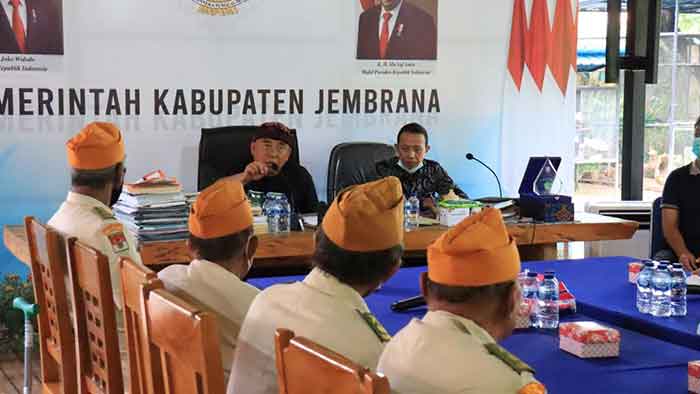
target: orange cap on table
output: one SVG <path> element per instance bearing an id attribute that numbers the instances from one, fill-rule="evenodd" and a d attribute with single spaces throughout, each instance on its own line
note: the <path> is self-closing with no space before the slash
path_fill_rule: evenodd
<path id="1" fill-rule="evenodd" d="M 226 180 L 221 180 L 204 189 L 197 197 L 190 210 L 188 225 L 190 233 L 198 238 L 207 239 L 217 238 L 238 233 L 252 226 L 253 222 L 252 210 L 241 182 Z"/>
<path id="2" fill-rule="evenodd" d="M 66 147 L 69 166 L 79 170 L 96 170 L 110 167 L 124 160 L 125 154 L 123 139 L 119 128 L 114 124 L 107 122 L 92 122 L 87 125 L 77 134 L 67 141 Z"/>
<path id="3" fill-rule="evenodd" d="M 488 208 L 465 219 L 454 227 L 450 229 L 429 246 L 427 253 L 428 263 L 428 276 L 431 281 L 448 286 L 475 287 L 500 283 L 516 279 L 521 268 L 520 256 L 515 242 L 509 235 L 499 210 L 494 208 Z"/>
<path id="4" fill-rule="evenodd" d="M 366 252 L 385 250 L 403 243 L 404 200 L 400 181 L 395 177 L 387 177 L 380 180 L 349 187 L 342 191 L 335 199 L 327 211 L 322 223 L 322 228 L 326 236 L 339 247 L 347 251 Z"/>

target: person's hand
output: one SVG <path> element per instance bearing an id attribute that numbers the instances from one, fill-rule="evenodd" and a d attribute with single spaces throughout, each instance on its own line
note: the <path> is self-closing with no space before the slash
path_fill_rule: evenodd
<path id="1" fill-rule="evenodd" d="M 695 273 L 700 267 L 700 258 L 695 258 L 692 254 L 688 252 L 689 253 L 684 253 L 679 256 L 679 261 L 683 266 L 685 270 Z"/>
<path id="2" fill-rule="evenodd" d="M 441 198 L 444 200 L 458 200 L 461 198 L 453 191 L 455 190 L 451 189 L 448 194 L 442 196 Z"/>
<path id="3" fill-rule="evenodd" d="M 261 127 L 272 128 L 276 128 L 286 133 L 291 133 L 291 131 L 285 124 L 278 122 L 266 122 L 261 125 Z"/>
<path id="4" fill-rule="evenodd" d="M 256 181 L 261 179 L 267 176 L 270 172 L 269 166 L 265 163 L 257 161 L 254 161 L 247 165 L 243 173 L 244 174 L 242 182 L 244 184 L 248 183 L 252 181 Z"/>

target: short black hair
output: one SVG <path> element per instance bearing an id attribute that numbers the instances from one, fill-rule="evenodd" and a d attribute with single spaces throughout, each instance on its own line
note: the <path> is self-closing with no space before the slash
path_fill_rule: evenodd
<path id="1" fill-rule="evenodd" d="M 200 238 L 190 234 L 189 240 L 191 249 L 197 258 L 204 259 L 212 262 L 216 262 L 225 260 L 242 255 L 249 239 L 253 234 L 253 228 L 252 226 L 237 233 L 221 237 L 208 239 Z"/>
<path id="2" fill-rule="evenodd" d="M 316 236 L 316 245 L 312 260 L 312 265 L 333 276 L 341 282 L 350 286 L 361 285 L 367 285 L 379 282 L 387 278 L 393 269 L 401 262 L 404 246 L 400 244 L 384 250 L 368 252 L 358 252 L 346 250 L 338 246 L 329 239 L 322 229 L 318 229 Z"/>
<path id="3" fill-rule="evenodd" d="M 123 166 L 123 162 L 103 169 L 92 170 L 71 169 L 71 186 L 83 186 L 96 189 L 100 189 L 113 182 L 116 176 L 117 170 Z"/>
<path id="4" fill-rule="evenodd" d="M 696 121 L 694 125 L 695 129 L 696 128 L 700 126 L 700 116 L 699 116 Z"/>
<path id="5" fill-rule="evenodd" d="M 475 304 L 485 302 L 497 301 L 504 304 L 512 289 L 515 284 L 515 280 L 490 285 L 471 287 L 455 286 L 440 284 L 426 278 L 426 284 L 428 296 L 440 301 L 457 304 L 462 303 L 470 303 Z"/>
<path id="6" fill-rule="evenodd" d="M 398 133 L 397 138 L 397 144 L 400 143 L 400 139 L 403 133 L 407 133 L 418 134 L 423 135 L 425 140 L 425 144 L 428 145 L 428 132 L 423 126 L 419 124 L 414 122 L 415 123 L 409 123 L 403 126 Z"/>

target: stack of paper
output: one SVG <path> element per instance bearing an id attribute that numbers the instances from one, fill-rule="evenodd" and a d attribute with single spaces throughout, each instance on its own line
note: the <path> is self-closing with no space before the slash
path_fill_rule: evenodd
<path id="1" fill-rule="evenodd" d="M 130 184 L 125 184 L 125 189 L 121 194 L 119 200 L 113 207 L 114 214 L 140 242 L 179 240 L 187 239 L 189 235 L 187 223 L 189 209 L 188 201 L 179 184 L 174 178 L 169 178 L 161 171 L 155 171 L 148 174 L 137 182 Z"/>

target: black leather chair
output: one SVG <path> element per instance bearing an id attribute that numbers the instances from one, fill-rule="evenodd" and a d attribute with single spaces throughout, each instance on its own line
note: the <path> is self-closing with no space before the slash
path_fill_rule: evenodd
<path id="1" fill-rule="evenodd" d="M 252 160 L 252 156 L 250 152 L 250 143 L 259 129 L 259 126 L 228 126 L 202 130 L 199 147 L 198 172 L 198 190 L 202 190 L 222 177 L 242 172 Z M 298 144 L 295 130 L 291 130 L 293 137 L 293 152 L 287 165 L 299 165 L 299 155 Z"/>
<path id="2" fill-rule="evenodd" d="M 662 198 L 660 197 L 653 202 L 652 211 L 650 237 L 650 258 L 653 258 L 659 251 L 670 248 L 666 241 L 663 233 L 662 220 L 662 211 L 661 206 L 662 202 Z"/>
<path id="3" fill-rule="evenodd" d="M 393 146 L 381 143 L 365 142 L 352 142 L 350 143 L 342 143 L 335 146 L 331 152 L 329 160 L 327 180 L 327 201 L 330 203 L 335 198 L 336 194 L 344 188 L 352 185 L 364 183 L 375 180 L 379 178 L 375 168 L 375 163 L 395 156 L 395 151 Z"/>

